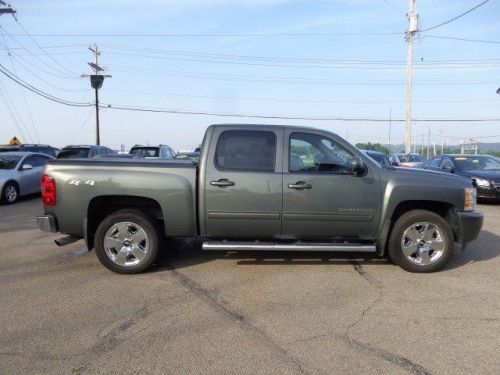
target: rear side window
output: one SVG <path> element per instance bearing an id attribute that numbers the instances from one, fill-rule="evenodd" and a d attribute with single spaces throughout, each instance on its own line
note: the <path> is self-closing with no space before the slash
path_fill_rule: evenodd
<path id="1" fill-rule="evenodd" d="M 157 147 L 134 147 L 130 150 L 130 154 L 138 155 L 144 157 L 159 157 L 159 148 Z"/>
<path id="2" fill-rule="evenodd" d="M 63 159 L 82 158 L 87 158 L 89 154 L 89 149 L 67 149 L 60 152 L 57 157 L 59 159 Z"/>
<path id="3" fill-rule="evenodd" d="M 254 171 L 273 172 L 275 168 L 276 142 L 276 136 L 274 132 L 264 131 L 230 130 L 222 132 L 218 142 L 215 157 L 215 163 L 218 169 L 225 170 Z"/>

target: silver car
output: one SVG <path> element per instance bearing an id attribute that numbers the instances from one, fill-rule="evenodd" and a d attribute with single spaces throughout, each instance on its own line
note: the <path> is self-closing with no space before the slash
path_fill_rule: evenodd
<path id="1" fill-rule="evenodd" d="M 30 194 L 40 192 L 40 181 L 44 165 L 50 160 L 55 159 L 47 154 L 28 152 L 4 152 L 0 154 L 0 182 L 1 200 L 8 204 L 13 204 L 22 195 Z"/>

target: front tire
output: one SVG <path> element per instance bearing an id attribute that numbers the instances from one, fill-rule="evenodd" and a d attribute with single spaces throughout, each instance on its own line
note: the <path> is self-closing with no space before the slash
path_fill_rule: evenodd
<path id="1" fill-rule="evenodd" d="M 10 182 L 9 182 L 4 185 L 1 198 L 7 204 L 12 204 L 16 202 L 18 200 L 19 196 L 19 189 L 16 183 Z"/>
<path id="2" fill-rule="evenodd" d="M 447 222 L 440 216 L 432 212 L 425 210 L 412 210 L 402 215 L 396 222 L 392 230 L 389 242 L 389 255 L 392 261 L 404 269 L 410 272 L 425 273 L 433 272 L 442 269 L 452 256 L 454 245 L 454 239 L 452 231 Z"/>
<path id="3" fill-rule="evenodd" d="M 111 271 L 122 274 L 135 274 L 140 273 L 148 269 L 153 263 L 157 257 L 159 245 L 159 231 L 153 221 L 146 215 L 138 210 L 126 209 L 114 213 L 106 217 L 98 226 L 95 236 L 95 248 L 96 254 L 100 262 Z"/>

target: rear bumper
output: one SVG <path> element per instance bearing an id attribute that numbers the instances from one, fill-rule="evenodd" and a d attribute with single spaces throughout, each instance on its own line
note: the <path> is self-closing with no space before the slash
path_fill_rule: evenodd
<path id="1" fill-rule="evenodd" d="M 460 237 L 460 242 L 463 246 L 467 243 L 472 241 L 477 238 L 481 230 L 483 223 L 483 216 L 481 212 L 476 210 L 473 211 L 458 212 L 459 219 Z"/>
<path id="2" fill-rule="evenodd" d="M 36 217 L 39 228 L 43 231 L 47 232 L 51 232 L 55 233 L 58 232 L 58 228 L 57 219 L 52 215 L 42 215 Z"/>

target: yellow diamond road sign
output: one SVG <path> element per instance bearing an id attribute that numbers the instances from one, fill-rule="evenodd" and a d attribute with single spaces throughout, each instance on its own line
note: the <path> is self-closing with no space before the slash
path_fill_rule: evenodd
<path id="1" fill-rule="evenodd" d="M 21 143 L 21 142 L 18 138 L 14 136 L 9 142 L 10 145 L 20 145 Z"/>

